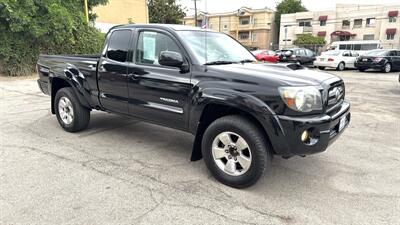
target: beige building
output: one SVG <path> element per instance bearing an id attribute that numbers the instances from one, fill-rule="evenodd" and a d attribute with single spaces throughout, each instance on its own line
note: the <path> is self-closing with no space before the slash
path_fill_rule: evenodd
<path id="1" fill-rule="evenodd" d="M 399 18 L 400 5 L 359 5 L 337 4 L 335 9 L 329 11 L 303 12 L 291 14 L 285 14 L 281 16 L 281 21 L 279 43 L 280 48 L 293 46 L 293 42 L 299 34 L 308 33 L 325 38 L 327 44 L 336 41 L 379 40 L 383 48 L 400 48 L 400 16 Z"/>
<path id="2" fill-rule="evenodd" d="M 197 25 L 199 27 L 207 27 L 210 29 L 228 34 L 236 39 L 244 45 L 249 47 L 261 49 L 267 49 L 275 43 L 275 39 L 274 12 L 269 9 L 254 9 L 243 7 L 233 12 L 209 14 L 200 11 L 196 22 L 194 16 L 185 17 L 183 23 L 183 24 L 193 26 Z"/>
<path id="3" fill-rule="evenodd" d="M 96 6 L 93 10 L 97 15 L 96 23 L 96 27 L 100 28 L 102 31 L 107 32 L 110 27 L 120 24 L 126 24 L 131 22 L 136 23 L 148 23 L 149 21 L 148 8 L 145 0 L 109 0 L 108 4 L 103 6 Z"/>

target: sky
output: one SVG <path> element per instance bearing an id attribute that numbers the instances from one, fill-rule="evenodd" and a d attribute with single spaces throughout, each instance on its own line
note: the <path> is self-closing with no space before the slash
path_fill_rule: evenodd
<path id="1" fill-rule="evenodd" d="M 198 11 L 208 11 L 209 13 L 224 12 L 228 12 L 236 10 L 242 6 L 246 6 L 255 9 L 268 7 L 274 10 L 276 5 L 281 0 L 197 0 Z M 332 9 L 335 7 L 336 3 L 343 4 L 393 4 L 400 5 L 400 0 L 336 0 L 302 0 L 303 3 L 308 10 L 313 11 L 318 11 Z M 177 0 L 182 6 L 186 7 L 188 16 L 194 14 L 194 0 Z"/>

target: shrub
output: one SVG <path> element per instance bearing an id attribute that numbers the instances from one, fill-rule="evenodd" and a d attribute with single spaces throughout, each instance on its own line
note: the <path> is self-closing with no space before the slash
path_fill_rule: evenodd
<path id="1" fill-rule="evenodd" d="M 14 0 L 0 0 L 0 70 L 7 75 L 12 76 L 30 75 L 34 70 L 35 64 L 40 53 L 49 54 L 88 54 L 99 53 L 103 43 L 104 37 L 97 29 L 88 25 L 85 21 L 82 9 L 82 2 L 74 0 L 26 0 L 22 1 Z"/>

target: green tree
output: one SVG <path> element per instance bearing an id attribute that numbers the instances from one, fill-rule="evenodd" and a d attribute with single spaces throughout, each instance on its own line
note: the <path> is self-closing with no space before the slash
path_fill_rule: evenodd
<path id="1" fill-rule="evenodd" d="M 304 5 L 303 5 L 301 0 L 282 0 L 276 7 L 275 17 L 275 21 L 276 27 L 278 31 L 278 36 L 279 38 L 279 33 L 281 17 L 282 14 L 288 14 L 292 13 L 308 11 Z"/>
<path id="2" fill-rule="evenodd" d="M 297 35 L 297 39 L 292 42 L 296 45 L 313 45 L 311 44 L 318 45 L 323 45 L 326 43 L 324 38 L 322 37 L 318 37 L 312 35 L 312 34 L 306 33 L 308 34 L 303 34 Z"/>
<path id="3" fill-rule="evenodd" d="M 96 6 L 101 5 L 105 5 L 107 4 L 109 0 L 88 0 L 89 17 L 89 20 L 93 22 L 94 22 L 97 17 L 97 15 L 93 12 L 93 8 Z"/>
<path id="4" fill-rule="evenodd" d="M 148 2 L 149 18 L 150 23 L 176 24 L 180 24 L 185 15 L 186 15 L 183 8 L 182 9 L 181 5 L 176 3 L 176 0 L 149 0 Z"/>
<path id="5" fill-rule="evenodd" d="M 0 0 L 0 72 L 13 76 L 30 74 L 34 70 L 34 66 L 40 53 L 51 54 L 64 54 L 97 53 L 100 51 L 104 37 L 98 30 L 93 27 L 87 25 L 84 18 L 84 12 L 83 1 L 69 0 L 26 0 L 22 1 L 16 0 Z M 92 7 L 94 5 L 92 0 Z"/>

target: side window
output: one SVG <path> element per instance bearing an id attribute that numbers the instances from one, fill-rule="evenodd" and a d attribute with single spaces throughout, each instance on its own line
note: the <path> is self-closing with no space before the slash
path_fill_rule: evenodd
<path id="1" fill-rule="evenodd" d="M 351 52 L 352 57 L 358 57 L 360 55 L 358 53 L 353 51 L 354 52 Z"/>
<path id="2" fill-rule="evenodd" d="M 158 60 L 159 56 L 162 51 L 171 51 L 176 52 L 182 54 L 179 48 L 173 40 L 168 36 L 162 33 L 150 31 L 144 31 L 139 33 L 139 38 L 138 43 L 136 51 L 136 62 L 139 63 L 146 64 L 159 65 Z"/>
<path id="3" fill-rule="evenodd" d="M 314 52 L 310 50 L 306 49 L 305 51 L 306 51 L 307 56 L 315 56 Z"/>
<path id="4" fill-rule="evenodd" d="M 347 51 L 342 54 L 344 57 L 349 57 L 350 56 L 350 52 L 347 52 Z"/>
<path id="5" fill-rule="evenodd" d="M 106 57 L 112 60 L 118 61 L 121 62 L 125 62 L 127 59 L 130 38 L 131 36 L 131 31 L 129 30 L 117 30 L 112 33 L 109 42 L 108 48 L 106 53 Z"/>
<path id="6" fill-rule="evenodd" d="M 389 56 L 396 56 L 396 54 L 397 56 L 396 51 L 390 51 Z"/>

